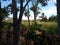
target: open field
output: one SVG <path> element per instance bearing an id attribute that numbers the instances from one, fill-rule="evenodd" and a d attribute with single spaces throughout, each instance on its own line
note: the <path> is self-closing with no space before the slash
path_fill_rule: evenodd
<path id="1" fill-rule="evenodd" d="M 44 22 L 36 21 L 38 25 L 41 25 L 39 28 L 43 30 L 47 30 L 45 31 L 48 32 L 48 33 L 52 31 L 56 33 L 57 33 L 57 27 L 58 29 L 57 22 Z M 22 24 L 26 26 L 28 29 L 28 22 L 26 21 L 22 21 Z M 32 21 L 30 21 L 30 25 L 33 25 L 34 22 Z"/>
<path id="2" fill-rule="evenodd" d="M 37 22 L 37 26 L 35 27 L 35 25 L 33 21 L 30 21 L 30 27 L 29 27 L 28 21 L 22 21 L 21 27 L 20 28 L 22 29 L 20 30 L 20 36 L 21 34 L 24 34 L 22 37 L 22 38 L 20 37 L 21 39 L 20 39 L 22 43 L 21 44 L 24 44 L 25 45 L 24 43 L 27 43 L 28 42 L 28 45 L 30 44 L 31 45 L 32 43 L 31 42 L 28 42 L 29 40 L 33 40 L 33 42 L 36 41 L 36 38 L 38 40 L 39 44 L 42 44 L 40 43 L 42 40 L 45 40 L 44 43 L 46 43 L 46 45 L 52 44 L 51 45 L 58 45 L 58 38 L 57 38 L 57 22 L 40 22 L 40 21 L 36 21 Z M 42 33 L 43 34 L 43 37 L 40 34 L 39 39 L 38 36 L 35 35 L 32 35 L 33 33 L 31 33 L 32 31 L 36 30 L 34 28 L 36 28 L 37 30 L 45 30 L 46 33 L 44 34 L 44 33 Z M 4 38 L 1 39 L 3 40 L 2 42 L 4 43 L 6 40 L 5 40 L 6 35 L 5 35 L 7 33 L 7 31 L 5 33 L 3 32 L 3 35 L 2 35 Z M 29 29 L 31 31 L 29 35 L 26 34 L 26 35 L 24 34 L 24 29 L 26 33 L 26 30 L 28 30 Z M 7 22 L 4 27 L 5 28 L 5 31 L 7 29 L 8 23 L 10 23 L 10 22 Z M 11 34 L 11 37 L 10 37 L 11 39 L 8 40 L 12 40 L 10 42 L 12 44 L 12 41 L 13 39 L 12 39 L 13 36 L 12 37 L 13 33 L 11 32 L 12 34 Z M 42 37 L 42 40 L 41 40 L 41 37 Z M 22 41 L 25 41 L 25 42 L 22 42 Z M 36 36 L 35 38 L 34 36 Z M 29 40 L 27 40 L 29 38 Z M 28 41 L 26 42 L 26 40 Z M 4 36 L 5 35 L 5 37 Z M 30 36 L 32 36 L 30 37 Z M 23 39 L 25 39 L 23 40 Z M 53 40 L 51 41 L 51 40 Z M 48 44 L 48 43 L 50 43 Z M 23 31 L 23 32 L 22 32 Z M 26 37 L 27 36 L 27 37 Z M 46 36 L 46 37 L 45 36 Z M 4 40 L 3 39 L 4 39 Z M 50 42 L 49 41 L 50 41 Z M 20 42 L 19 42 L 20 43 Z M 43 43 L 43 42 L 42 42 Z M 45 44 L 44 45 L 45 45 Z"/>
<path id="3" fill-rule="evenodd" d="M 53 32 L 55 32 L 57 35 L 57 31 L 58 25 L 57 27 L 57 22 L 41 22 L 38 20 L 36 21 L 38 25 L 36 26 L 40 25 L 42 25 L 38 27 L 39 29 L 44 30 L 48 33 Z M 21 28 L 25 28 L 23 27 L 29 28 L 29 24 L 27 20 L 23 20 L 22 23 L 24 25 L 21 25 Z M 30 27 L 32 25 L 34 28 L 33 24 L 34 26 L 34 21 L 32 19 L 30 22 Z M 7 27 L 8 23 L 13 23 L 9 21 L 7 21 L 9 22 L 3 27 L 7 29 Z"/>

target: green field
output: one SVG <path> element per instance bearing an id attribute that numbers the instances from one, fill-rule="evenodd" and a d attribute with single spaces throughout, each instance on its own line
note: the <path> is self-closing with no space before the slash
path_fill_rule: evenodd
<path id="1" fill-rule="evenodd" d="M 36 21 L 37 22 L 37 24 L 34 24 L 34 21 L 30 21 L 30 27 L 29 27 L 29 24 L 28 21 L 22 21 L 22 23 L 20 27 L 20 34 L 21 36 L 24 36 L 25 39 L 29 39 L 29 40 L 31 39 L 31 40 L 36 41 L 36 39 L 40 41 L 38 41 L 40 43 L 41 40 L 40 39 L 43 39 L 45 44 L 46 43 L 46 45 L 49 45 L 47 43 L 49 43 L 49 40 L 52 43 L 52 45 L 58 45 L 59 42 L 58 42 L 58 35 L 57 35 L 57 22 L 40 22 L 40 21 Z M 38 30 L 41 31 L 42 33 L 41 35 L 36 36 L 36 35 L 33 35 L 35 33 L 33 32 L 34 30 Z M 5 26 L 4 26 L 5 30 L 7 30 L 7 27 L 10 22 L 8 22 L 5 24 Z M 24 31 L 23 30 L 27 31 L 26 30 L 29 30 L 30 32 L 27 33 L 30 33 L 28 35 L 24 33 Z M 41 30 L 44 30 L 46 33 L 43 33 Z M 42 34 L 47 37 L 43 37 L 41 36 Z M 13 33 L 10 34 L 12 35 Z M 48 38 L 50 38 L 48 39 Z M 10 40 L 12 40 L 10 39 Z M 23 31 L 23 32 L 22 31 Z M 22 35 L 21 35 L 22 34 Z M 11 37 L 12 38 L 12 37 Z M 42 37 L 42 38 L 41 37 Z M 52 40 L 52 41 L 51 40 Z"/>
<path id="2" fill-rule="evenodd" d="M 49 34 L 53 33 L 56 34 L 57 34 L 57 22 L 44 22 L 36 21 L 37 23 L 37 28 L 43 30 L 44 30 Z M 29 29 L 29 24 L 27 20 L 26 20 L 22 21 L 21 29 L 22 27 L 22 30 L 25 26 L 27 29 L 32 30 L 36 30 L 34 29 L 35 27 L 34 21 L 30 21 L 30 26 L 33 26 Z M 7 29 L 7 26 L 10 21 L 3 27 L 6 29 Z M 41 26 L 40 27 L 40 25 L 41 25 Z"/>
<path id="3" fill-rule="evenodd" d="M 40 25 L 42 25 L 37 28 L 41 28 L 39 29 L 44 30 L 48 33 L 51 34 L 52 33 L 57 34 L 57 22 L 44 22 L 36 21 L 38 25 L 36 26 Z M 22 21 L 22 23 L 25 27 L 30 28 L 28 26 L 28 22 L 26 21 Z M 32 21 L 30 21 L 30 25 L 33 25 L 34 22 Z"/>

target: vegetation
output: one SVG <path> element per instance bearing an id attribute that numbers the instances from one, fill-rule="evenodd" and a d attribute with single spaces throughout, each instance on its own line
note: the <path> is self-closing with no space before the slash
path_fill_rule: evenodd
<path id="1" fill-rule="evenodd" d="M 37 36 L 35 35 L 35 30 L 38 30 L 39 32 L 45 31 L 45 34 L 44 35 L 48 35 L 48 36 L 51 35 L 51 38 L 52 38 L 52 36 L 55 36 L 53 39 L 52 44 L 54 44 L 55 43 L 55 45 L 57 45 L 59 43 L 57 42 L 58 38 L 56 36 L 57 36 L 57 22 L 54 21 L 54 22 L 40 22 L 40 21 L 36 21 L 38 23 L 36 24 L 33 22 L 33 20 L 32 21 L 30 21 L 30 27 L 29 27 L 29 24 L 27 20 L 22 21 L 22 23 L 20 28 L 20 34 L 21 36 L 25 37 L 26 40 L 33 40 L 33 41 L 37 41 L 38 40 L 38 42 L 40 42 L 39 39 L 41 39 L 41 35 L 40 36 Z M 27 34 L 24 32 L 27 31 Z M 7 26 L 9 22 L 5 26 Z M 41 43 L 38 43 L 41 44 Z M 38 37 L 40 37 L 38 38 Z M 36 40 L 36 39 L 38 39 Z M 45 41 L 44 41 L 46 43 Z M 6 27 L 7 28 L 7 27 Z M 35 37 L 36 36 L 36 37 Z M 43 37 L 42 38 L 43 38 Z M 50 38 L 50 37 L 49 37 Z M 46 39 L 46 38 L 45 38 Z M 48 39 L 48 38 L 47 38 Z M 47 41 L 48 42 L 48 41 Z M 44 45 L 44 44 L 43 45 Z M 47 45 L 47 44 L 46 45 Z"/>
<path id="2" fill-rule="evenodd" d="M 0 11 L 1 15 L 0 16 L 0 30 L 2 28 L 4 24 L 3 23 L 3 19 L 7 17 L 8 16 L 8 12 L 4 9 L 1 8 Z"/>
<path id="3" fill-rule="evenodd" d="M 34 24 L 33 21 L 30 21 L 30 25 L 31 25 L 30 29 L 27 35 L 26 35 L 26 38 L 27 40 L 33 40 L 33 41 L 37 41 L 38 40 L 38 42 L 40 42 L 39 39 L 41 39 L 41 34 L 38 39 L 38 37 L 37 35 L 35 35 L 35 30 L 38 30 L 39 32 L 45 31 L 45 34 L 44 35 L 46 35 L 46 36 L 51 36 L 49 38 L 51 37 L 51 39 L 49 39 L 47 37 L 45 39 L 47 38 L 49 41 L 53 39 L 53 41 L 50 44 L 52 43 L 53 45 L 57 45 L 57 41 L 56 40 L 58 40 L 56 36 L 57 36 L 57 22 L 37 22 L 37 24 Z M 29 28 L 27 24 L 27 21 L 22 21 L 23 25 L 27 28 Z M 43 45 L 45 45 L 45 43 L 47 43 L 48 41 L 47 42 L 44 41 L 45 42 L 44 44 L 42 42 L 40 44 L 42 43 Z M 44 37 L 42 37 L 43 39 Z M 53 38 L 53 37 L 55 37 Z M 36 26 L 36 27 L 35 27 Z M 37 39 L 37 40 L 36 39 Z M 36 44 L 36 43 L 35 43 Z M 54 44 L 55 43 L 55 44 Z M 47 45 L 47 44 L 46 45 Z"/>
<path id="4" fill-rule="evenodd" d="M 49 17 L 49 21 L 57 21 L 57 14 L 56 16 L 52 15 L 53 16 Z"/>
<path id="5" fill-rule="evenodd" d="M 1 0 L 0 3 L 0 13 L 1 11 L 0 20 L 0 27 L 1 31 L 0 32 L 1 32 L 0 37 L 1 35 L 0 41 L 0 45 L 60 45 L 60 43 L 58 42 L 60 42 L 59 38 L 60 32 L 60 27 L 59 29 L 60 25 L 60 23 L 59 16 L 60 18 L 59 14 L 60 15 L 59 11 L 60 13 L 59 2 L 58 0 L 57 1 L 57 5 L 58 3 L 57 8 L 58 11 L 57 12 L 57 16 L 54 16 L 49 17 L 49 19 L 46 18 L 46 15 L 45 17 L 43 12 L 42 15 L 42 19 L 41 23 L 38 19 L 38 21 L 36 20 L 37 14 L 41 13 L 39 11 L 38 13 L 37 7 L 38 9 L 38 4 L 42 4 L 40 5 L 45 6 L 47 5 L 47 1 L 49 0 L 34 0 L 36 1 L 32 0 L 20 0 L 16 2 L 16 0 L 12 0 L 12 4 L 7 6 L 6 8 L 1 8 L 2 4 L 1 6 Z M 11 22 L 6 22 L 6 20 L 3 24 L 3 19 L 6 18 L 9 13 L 12 13 L 13 15 L 13 23 Z M 32 9 L 32 10 L 34 13 L 34 20 L 32 21 L 29 20 L 29 9 L 31 9 Z M 26 17 L 27 16 L 28 17 L 28 21 L 22 21 L 22 17 L 24 13 L 25 9 L 27 10 L 28 10 Z M 32 8 L 30 7 L 28 7 L 28 9 L 26 9 L 26 7 L 30 5 L 29 4 L 29 2 L 33 3 L 32 6 Z M 18 10 L 17 6 L 17 2 L 18 3 L 20 4 L 20 8 Z M 19 12 L 19 18 L 17 18 L 17 14 L 19 10 L 20 14 Z M 57 17 L 58 15 L 58 26 L 57 25 Z M 24 6 L 24 1 L 26 3 Z M 57 26 L 58 28 L 58 32 L 57 30 Z M 8 0 L 4 0 L 6 1 Z"/>
<path id="6" fill-rule="evenodd" d="M 37 26 L 41 29 L 39 30 L 44 30 L 49 31 L 50 30 L 54 31 L 54 29 L 56 33 L 57 31 L 57 22 L 43 22 L 35 21 L 38 23 L 36 24 L 40 26 Z M 34 25 L 34 22 L 33 21 L 30 21 L 30 25 L 33 27 L 30 28 L 33 28 L 33 29 L 30 30 L 34 30 L 35 23 Z M 27 26 L 28 22 L 26 21 L 22 21 L 22 24 L 26 26 L 28 29 L 28 24 Z"/>

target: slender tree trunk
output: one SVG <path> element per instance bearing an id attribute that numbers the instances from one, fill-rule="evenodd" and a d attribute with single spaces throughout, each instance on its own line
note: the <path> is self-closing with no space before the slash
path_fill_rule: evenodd
<path id="1" fill-rule="evenodd" d="M 22 19 L 23 13 L 26 6 L 29 2 L 31 0 L 27 1 L 27 2 L 25 6 L 23 8 L 23 1 L 21 0 L 20 5 L 20 13 L 18 21 L 17 18 L 17 11 L 16 4 L 15 0 L 12 0 L 13 6 L 12 10 L 13 8 L 13 35 L 14 33 L 13 40 L 13 45 L 18 45 L 18 41 L 19 35 L 20 26 Z"/>
<path id="2" fill-rule="evenodd" d="M 1 0 L 0 2 L 0 10 L 1 8 Z"/>
<path id="3" fill-rule="evenodd" d="M 57 0 L 57 11 L 58 23 L 58 34 L 60 37 L 60 0 Z"/>
<path id="4" fill-rule="evenodd" d="M 18 30 L 19 32 L 18 26 L 20 25 L 17 25 L 17 11 L 16 0 L 12 0 L 12 5 L 13 17 L 13 45 L 18 45 Z"/>
<path id="5" fill-rule="evenodd" d="M 21 2 L 20 5 L 21 6 L 20 9 L 20 13 L 18 22 L 21 24 L 23 14 L 24 10 L 23 6 L 23 2 Z"/>
<path id="6" fill-rule="evenodd" d="M 10 41 L 11 35 L 11 28 L 12 24 L 9 24 L 7 28 L 8 28 L 7 31 L 7 45 L 11 45 L 10 43 L 11 39 Z"/>
<path id="7" fill-rule="evenodd" d="M 36 23 L 37 12 L 36 11 L 32 11 L 34 12 L 34 23 Z"/>
<path id="8" fill-rule="evenodd" d="M 58 34 L 60 38 L 60 0 L 57 0 L 57 11 L 58 23 Z"/>
<path id="9" fill-rule="evenodd" d="M 0 45 L 1 45 L 1 44 L 2 32 L 0 28 L 0 30 Z M 1 0 L 0 2 L 0 10 L 1 8 Z M 0 16 L 2 14 L 0 11 Z"/>
<path id="10" fill-rule="evenodd" d="M 35 28 L 35 30 L 37 25 L 36 20 L 36 13 L 34 11 L 34 20 Z"/>
<path id="11" fill-rule="evenodd" d="M 29 26 L 30 28 L 30 21 L 28 16 L 28 20 Z"/>
<path id="12" fill-rule="evenodd" d="M 34 22 L 36 25 L 36 13 L 34 11 Z"/>
<path id="13" fill-rule="evenodd" d="M 20 26 L 23 14 L 23 2 L 20 3 L 21 8 L 20 6 L 20 13 L 18 21 L 17 18 L 17 12 L 16 8 L 17 10 L 16 5 L 16 1 L 15 3 L 14 0 L 13 0 L 14 4 L 12 5 L 14 5 L 13 8 L 14 8 L 13 11 L 14 15 L 13 13 L 13 35 L 14 33 L 13 40 L 13 45 L 18 45 L 19 34 Z"/>

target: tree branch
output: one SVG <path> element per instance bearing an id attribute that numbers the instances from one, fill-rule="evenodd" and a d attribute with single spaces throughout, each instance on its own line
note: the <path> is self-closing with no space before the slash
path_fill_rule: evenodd
<path id="1" fill-rule="evenodd" d="M 25 8 L 28 4 L 30 1 L 31 0 L 28 0 L 24 7 L 25 10 Z"/>

